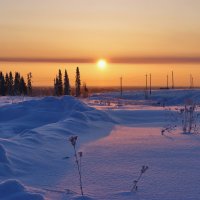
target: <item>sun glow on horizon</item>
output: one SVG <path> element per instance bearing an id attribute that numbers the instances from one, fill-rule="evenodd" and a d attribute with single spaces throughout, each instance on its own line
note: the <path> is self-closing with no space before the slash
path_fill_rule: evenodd
<path id="1" fill-rule="evenodd" d="M 107 64 L 106 60 L 104 59 L 100 59 L 99 61 L 98 59 L 97 65 L 99 69 L 104 70 L 106 68 Z"/>

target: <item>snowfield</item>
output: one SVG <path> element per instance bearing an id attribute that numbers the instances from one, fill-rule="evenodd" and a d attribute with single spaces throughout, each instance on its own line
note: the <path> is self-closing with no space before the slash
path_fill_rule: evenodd
<path id="1" fill-rule="evenodd" d="M 190 135 L 181 133 L 180 127 L 170 133 L 161 134 L 161 130 L 169 123 L 168 114 L 176 111 L 169 111 L 165 109 L 183 106 L 185 102 L 192 101 L 198 105 L 200 99 L 200 90 L 154 90 L 151 97 L 145 99 L 144 91 L 126 91 L 121 100 L 118 93 L 112 93 L 96 94 L 87 99 L 78 99 L 71 97 L 48 97 L 40 98 L 0 97 L 0 200 L 75 200 L 81 199 L 90 200 L 161 200 L 200 200 L 199 170 L 200 162 L 200 137 L 196 134 Z M 68 140 L 71 135 L 78 135 L 78 150 L 83 152 L 82 166 L 84 197 L 80 196 L 79 181 L 72 147 Z M 149 168 L 138 184 L 138 192 L 130 192 L 133 182 L 139 175 L 142 165 L 147 165 Z"/>

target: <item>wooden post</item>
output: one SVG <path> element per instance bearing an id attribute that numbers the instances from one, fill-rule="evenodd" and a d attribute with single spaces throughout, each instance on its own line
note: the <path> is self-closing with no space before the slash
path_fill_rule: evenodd
<path id="1" fill-rule="evenodd" d="M 146 73 L 145 78 L 145 85 L 146 83 L 145 90 L 145 99 L 148 99 L 148 75 Z"/>
<path id="2" fill-rule="evenodd" d="M 169 88 L 168 85 L 169 87 L 168 80 L 168 74 L 167 77 L 167 89 Z"/>
<path id="3" fill-rule="evenodd" d="M 151 87 L 151 73 L 150 76 L 150 96 L 152 92 Z"/>
<path id="4" fill-rule="evenodd" d="M 174 74 L 172 70 L 172 89 L 174 89 Z"/>
<path id="5" fill-rule="evenodd" d="M 148 78 L 146 73 L 146 92 L 148 88 L 148 82 L 147 84 Z"/>
<path id="6" fill-rule="evenodd" d="M 192 83 L 191 87 L 194 88 L 194 80 L 192 75 L 191 79 Z"/>
<path id="7" fill-rule="evenodd" d="M 123 92 L 122 79 L 122 75 L 120 78 L 120 95 L 122 99 Z"/>
<path id="8" fill-rule="evenodd" d="M 193 81 L 193 77 L 191 73 L 190 76 L 190 88 L 191 90 L 194 86 Z"/>

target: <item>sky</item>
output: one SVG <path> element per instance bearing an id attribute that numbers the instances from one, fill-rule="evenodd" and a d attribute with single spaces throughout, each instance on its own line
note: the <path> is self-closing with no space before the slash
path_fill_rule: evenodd
<path id="1" fill-rule="evenodd" d="M 96 66 L 96 61 L 101 58 L 107 59 L 110 69 L 105 70 L 102 76 L 109 76 L 116 68 L 118 72 L 117 77 L 127 71 L 127 77 L 134 72 L 143 77 L 141 73 L 147 68 L 140 68 L 144 64 L 154 64 L 162 66 L 168 64 L 169 68 L 164 67 L 166 73 L 172 69 L 179 70 L 181 66 L 175 66 L 182 64 L 184 69 L 192 66 L 198 73 L 198 66 L 200 63 L 200 11 L 200 0 L 194 0 L 103 0 L 99 1 L 95 0 L 9 0 L 0 0 L 0 65 L 3 71 L 10 70 L 11 68 L 15 70 L 19 69 L 19 62 L 28 62 L 26 71 L 32 71 L 34 67 L 39 66 L 35 73 L 37 74 L 41 71 L 44 75 L 43 79 L 47 78 L 52 79 L 56 68 L 56 62 L 58 68 L 63 62 L 62 66 L 74 67 L 79 64 L 87 81 L 93 85 L 96 83 L 92 81 L 91 73 L 95 70 L 95 74 L 103 73 Z M 44 71 L 48 69 L 52 73 L 46 78 Z M 105 83 L 102 79 L 98 79 L 96 85 Z M 149 68 L 148 72 L 157 73 L 153 68 Z M 111 85 L 115 85 L 117 80 L 110 82 Z M 35 62 L 40 63 L 39 65 L 29 64 Z M 143 82 L 141 77 L 137 83 Z M 105 82 L 109 85 L 109 78 Z M 132 84 L 129 79 L 127 85 Z M 185 81 L 180 79 L 180 84 Z M 20 65 L 22 69 L 25 64 Z M 157 71 L 160 68 L 154 67 Z M 47 82 L 41 84 L 47 85 Z"/>

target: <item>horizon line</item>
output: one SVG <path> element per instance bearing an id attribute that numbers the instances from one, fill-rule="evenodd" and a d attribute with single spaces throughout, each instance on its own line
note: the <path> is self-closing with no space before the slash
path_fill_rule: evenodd
<path id="1" fill-rule="evenodd" d="M 103 59 L 107 60 L 108 63 L 119 64 L 184 64 L 191 63 L 195 64 L 200 63 L 200 56 L 198 57 L 188 57 L 190 56 L 183 57 L 179 56 L 175 57 L 171 56 L 164 56 L 162 57 L 119 57 L 107 58 L 109 59 L 103 58 Z M 80 63 L 95 63 L 99 60 L 98 59 L 90 58 L 41 58 L 37 57 L 33 58 L 27 57 L 0 57 L 0 62 L 19 62 L 23 63 L 27 62 L 34 63 Z"/>

